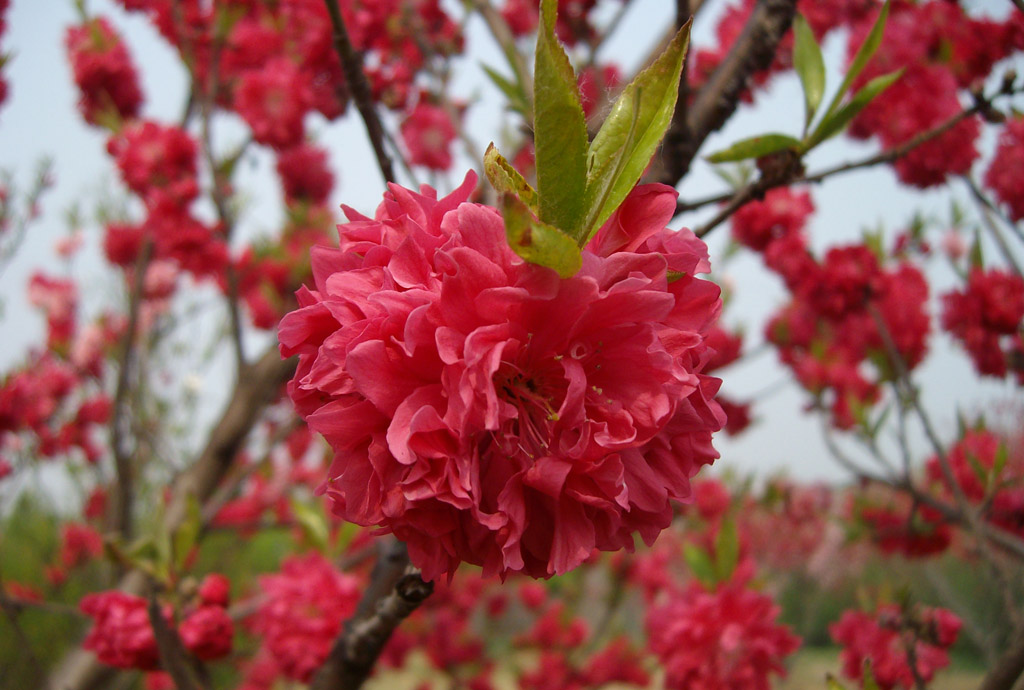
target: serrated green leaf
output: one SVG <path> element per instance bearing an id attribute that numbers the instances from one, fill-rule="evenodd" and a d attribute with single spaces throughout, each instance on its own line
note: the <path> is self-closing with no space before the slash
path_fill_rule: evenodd
<path id="1" fill-rule="evenodd" d="M 859 91 L 858 91 L 850 101 L 836 112 L 826 115 L 819 123 L 807 143 L 808 150 L 842 131 L 856 115 L 860 112 L 877 96 L 903 75 L 904 69 L 902 69 L 874 78 Z"/>
<path id="2" fill-rule="evenodd" d="M 825 69 L 822 53 L 810 27 L 807 22 L 801 14 L 797 14 L 794 18 L 793 26 L 794 34 L 793 63 L 801 82 L 805 101 L 805 116 L 804 133 L 809 130 L 811 123 L 824 95 L 825 83 Z"/>
<path id="3" fill-rule="evenodd" d="M 500 194 L 513 194 L 530 209 L 534 215 L 539 216 L 540 212 L 538 194 L 519 172 L 500 154 L 492 141 L 485 152 L 484 159 L 484 172 L 494 189 Z"/>
<path id="4" fill-rule="evenodd" d="M 574 238 L 583 220 L 588 140 L 585 117 L 580 101 L 576 77 L 567 55 L 555 34 L 557 0 L 541 0 L 541 23 L 536 46 L 534 85 L 534 136 L 537 182 L 541 221 L 558 228 Z"/>
<path id="5" fill-rule="evenodd" d="M 692 574 L 703 584 L 709 588 L 714 587 L 717 583 L 715 568 L 707 551 L 692 542 L 688 542 L 683 545 L 683 556 Z"/>
<path id="6" fill-rule="evenodd" d="M 507 242 L 514 252 L 528 262 L 554 269 L 563 278 L 571 277 L 579 271 L 582 259 L 579 247 L 574 240 L 558 228 L 538 220 L 532 215 L 528 207 L 513 194 L 501 194 L 500 205 L 504 220 Z"/>
<path id="7" fill-rule="evenodd" d="M 584 245 L 623 201 L 639 180 L 670 124 L 677 100 L 679 79 L 689 42 L 691 19 L 677 33 L 665 51 L 626 87 L 611 108 L 601 128 L 590 145 L 587 156 L 586 214 L 579 245 Z"/>
<path id="8" fill-rule="evenodd" d="M 321 553 L 327 553 L 329 538 L 329 532 L 324 512 L 299 500 L 292 500 L 291 507 L 297 521 L 306 539 Z"/>
<path id="9" fill-rule="evenodd" d="M 202 518 L 198 500 L 194 494 L 189 494 L 186 499 L 186 511 L 185 518 L 175 531 L 172 537 L 173 553 L 173 563 L 177 571 L 182 569 L 190 551 L 196 543 L 202 526 Z"/>
<path id="10" fill-rule="evenodd" d="M 788 135 L 777 133 L 770 133 L 739 140 L 726 149 L 717 152 L 706 157 L 707 162 L 719 163 L 732 162 L 752 158 L 756 158 L 788 149 L 801 149 L 802 141 Z"/>
<path id="11" fill-rule="evenodd" d="M 847 72 L 839 89 L 833 98 L 826 112 L 825 120 L 838 109 L 851 85 L 863 70 L 880 45 L 890 5 L 890 0 L 886 0 L 873 27 L 859 48 Z"/>
<path id="12" fill-rule="evenodd" d="M 739 559 L 739 540 L 735 521 L 731 519 L 725 519 L 721 524 L 715 542 L 715 571 L 719 582 L 724 582 L 730 579 L 735 569 Z"/>

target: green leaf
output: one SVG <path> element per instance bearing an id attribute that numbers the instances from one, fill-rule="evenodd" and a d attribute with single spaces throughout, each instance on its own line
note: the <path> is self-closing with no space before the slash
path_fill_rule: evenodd
<path id="1" fill-rule="evenodd" d="M 770 133 L 740 140 L 726 149 L 707 156 L 706 160 L 712 163 L 719 163 L 732 162 L 752 158 L 756 158 L 788 149 L 801 149 L 802 141 L 788 135 L 776 133 Z"/>
<path id="2" fill-rule="evenodd" d="M 574 240 L 558 228 L 537 220 L 531 213 L 528 207 L 513 194 L 502 194 L 500 201 L 502 213 L 504 220 L 507 240 L 513 251 L 528 262 L 552 268 L 564 279 L 576 274 L 581 266 L 581 250 Z"/>
<path id="3" fill-rule="evenodd" d="M 993 481 L 998 481 L 1008 461 L 1008 447 L 1005 442 L 1000 442 L 993 464 L 991 475 Z"/>
<path id="4" fill-rule="evenodd" d="M 541 26 L 537 39 L 534 82 L 534 142 L 540 210 L 539 219 L 575 237 L 584 215 L 584 200 L 586 185 L 586 161 L 588 140 L 585 117 L 581 106 L 575 73 L 563 48 L 555 35 L 557 0 L 542 0 L 541 5 Z"/>
<path id="5" fill-rule="evenodd" d="M 810 27 L 802 15 L 796 14 L 793 24 L 794 36 L 793 60 L 795 69 L 800 79 L 805 99 L 805 116 L 804 133 L 809 130 L 811 123 L 824 95 L 825 83 L 825 68 L 821 51 Z"/>
<path id="6" fill-rule="evenodd" d="M 679 79 L 689 42 L 691 19 L 677 33 L 665 51 L 627 86 L 613 105 L 601 128 L 590 145 L 587 157 L 586 215 L 580 240 L 582 247 L 622 202 L 639 180 L 670 124 L 677 100 Z"/>
<path id="7" fill-rule="evenodd" d="M 845 105 L 838 111 L 823 118 L 808 141 L 807 148 L 811 148 L 842 131 L 851 120 L 860 112 L 876 97 L 902 76 L 904 69 L 902 68 L 896 71 L 876 77 L 869 82 Z"/>
<path id="8" fill-rule="evenodd" d="M 977 456 L 972 452 L 968 450 L 965 453 L 965 457 L 975 476 L 981 485 L 987 485 L 989 478 L 989 471 L 982 464 Z"/>
<path id="9" fill-rule="evenodd" d="M 513 194 L 530 209 L 535 216 L 540 216 L 539 200 L 538 194 L 519 172 L 500 154 L 492 142 L 487 148 L 484 158 L 484 172 L 494 189 L 500 194 Z"/>
<path id="10" fill-rule="evenodd" d="M 511 107 L 520 112 L 526 112 L 527 108 L 527 99 L 520 84 L 510 80 L 503 76 L 493 68 L 485 64 L 481 64 L 481 67 L 485 73 L 502 92 L 508 100 Z"/>
<path id="11" fill-rule="evenodd" d="M 684 558 L 690 570 L 697 579 L 708 588 L 713 588 L 717 583 L 716 571 L 710 557 L 706 551 L 692 542 L 688 542 L 683 545 L 683 552 Z"/>
<path id="12" fill-rule="evenodd" d="M 881 42 L 885 24 L 889 11 L 890 1 L 886 0 L 873 27 L 859 48 L 847 72 L 839 89 L 833 98 L 826 112 L 826 119 L 838 109 L 842 101 L 853 82 L 862 71 L 877 50 Z"/>
<path id="13" fill-rule="evenodd" d="M 969 255 L 970 268 L 982 270 L 984 269 L 984 262 L 981 238 L 979 230 L 975 229 L 974 238 Z"/>
<path id="14" fill-rule="evenodd" d="M 735 569 L 739 559 L 739 540 L 735 522 L 731 519 L 725 519 L 720 526 L 715 542 L 715 570 L 718 581 L 724 582 L 730 579 Z"/>
<path id="15" fill-rule="evenodd" d="M 874 676 L 871 658 L 869 657 L 864 659 L 862 670 L 862 690 L 881 690 Z"/>
<path id="16" fill-rule="evenodd" d="M 189 494 L 186 499 L 186 514 L 184 520 L 173 533 L 173 562 L 176 570 L 182 570 L 189 553 L 198 539 L 202 523 L 201 513 L 198 501 L 194 494 Z"/>
<path id="17" fill-rule="evenodd" d="M 326 553 L 329 541 L 329 532 L 323 511 L 299 500 L 293 500 L 290 505 L 306 539 L 321 553 Z"/>

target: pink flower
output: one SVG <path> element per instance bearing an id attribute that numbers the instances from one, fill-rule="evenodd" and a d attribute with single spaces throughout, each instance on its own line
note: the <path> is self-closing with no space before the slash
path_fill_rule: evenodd
<path id="1" fill-rule="evenodd" d="M 646 624 L 651 648 L 666 669 L 666 688 L 704 688 L 720 690 L 769 690 L 771 674 L 786 675 L 782 660 L 799 647 L 801 639 L 775 621 L 780 609 L 768 596 L 734 585 L 726 585 L 713 592 L 708 592 L 695 585 L 649 611 Z"/>
<path id="2" fill-rule="evenodd" d="M 1011 219 L 1018 221 L 1024 218 L 1024 117 L 1017 117 L 1006 122 L 999 136 L 997 149 L 983 179 L 985 183 L 994 192 L 997 199 L 1009 208 Z"/>
<path id="3" fill-rule="evenodd" d="M 999 377 L 1006 376 L 1010 362 L 1020 374 L 1024 368 L 1016 364 L 1010 356 L 1015 345 L 1012 337 L 1020 330 L 1024 316 L 1024 281 L 1019 276 L 996 269 L 984 270 L 976 268 L 971 271 L 966 288 L 962 291 L 953 291 L 942 296 L 943 306 L 941 318 L 942 327 L 960 341 L 967 351 L 980 374 Z"/>
<path id="4" fill-rule="evenodd" d="M 196 143 L 188 133 L 175 126 L 163 126 L 154 122 L 144 121 L 134 123 L 109 140 L 107 149 L 114 156 L 122 177 L 129 188 L 141 197 L 151 206 L 157 206 L 162 202 L 185 206 L 199 194 L 196 163 L 197 149 Z"/>
<path id="5" fill-rule="evenodd" d="M 227 607 L 230 599 L 230 583 L 225 575 L 218 573 L 211 573 L 204 578 L 200 585 L 198 592 L 200 600 L 204 606 L 212 606 Z"/>
<path id="6" fill-rule="evenodd" d="M 322 433 L 336 452 L 325 489 L 339 516 L 358 524 L 380 526 L 407 542 L 412 560 L 429 579 L 454 571 L 462 561 L 481 565 L 486 574 L 518 572 L 541 578 L 573 569 L 596 549 L 632 548 L 634 531 L 650 543 L 672 518 L 671 500 L 689 498 L 689 478 L 718 455 L 709 442 L 725 418 L 712 398 L 720 383 L 699 373 L 709 354 L 704 338 L 720 307 L 718 287 L 692 275 L 707 270 L 706 247 L 689 232 L 671 233 L 664 228 L 674 209 L 674 190 L 639 188 L 588 246 L 579 275 L 561 281 L 552 270 L 523 262 L 506 244 L 501 216 L 493 209 L 465 202 L 476 181 L 472 173 L 455 193 L 439 201 L 428 187 L 420 195 L 392 185 L 374 220 L 345 209 L 352 222 L 340 227 L 341 249 L 315 247 L 311 258 L 316 290 L 300 289 L 298 310 L 286 316 L 279 329 L 282 356 L 301 355 L 298 370 L 288 389 L 292 399 L 313 430 Z M 682 276 L 669 284 L 668 270 Z"/>
<path id="7" fill-rule="evenodd" d="M 914 675 L 909 663 L 907 649 L 909 644 L 913 647 L 916 659 L 916 672 L 926 682 L 931 682 L 935 672 L 950 664 L 946 649 L 956 641 L 961 624 L 959 619 L 949 611 L 922 607 L 907 615 L 894 605 L 880 606 L 873 616 L 859 611 L 846 611 L 838 622 L 828 628 L 833 639 L 844 647 L 840 655 L 844 675 L 855 680 L 861 680 L 864 661 L 870 659 L 875 680 L 883 690 L 889 690 L 897 686 L 910 689 L 916 686 Z"/>
<path id="8" fill-rule="evenodd" d="M 76 84 L 80 91 L 79 108 L 85 120 L 91 124 L 111 124 L 104 119 L 113 118 L 123 120 L 135 117 L 142 103 L 143 97 L 138 85 L 138 77 L 125 45 L 106 19 L 99 16 L 79 26 L 68 27 L 65 40 Z"/>
<path id="9" fill-rule="evenodd" d="M 224 608 L 214 605 L 204 605 L 189 614 L 180 625 L 179 632 L 183 645 L 200 660 L 207 661 L 222 658 L 231 652 L 233 643 L 234 625 Z"/>
<path id="10" fill-rule="evenodd" d="M 258 69 L 248 70 L 242 77 L 235 93 L 234 108 L 252 129 L 254 138 L 257 142 L 281 149 L 292 147 L 301 143 L 304 131 L 303 118 L 313 105 L 313 95 L 308 75 L 289 59 L 282 57 L 267 62 Z"/>
<path id="11" fill-rule="evenodd" d="M 334 185 L 334 178 L 328 166 L 327 152 L 310 144 L 304 143 L 279 153 L 277 165 L 277 170 L 282 182 L 286 201 L 292 203 L 303 201 L 316 205 L 324 204 Z"/>
<path id="12" fill-rule="evenodd" d="M 446 111 L 438 106 L 420 102 L 408 115 L 399 128 L 405 148 L 409 151 L 409 160 L 412 164 L 422 166 L 432 170 L 444 171 L 452 166 L 451 145 L 457 135 L 454 124 Z"/>
<path id="13" fill-rule="evenodd" d="M 159 656 L 154 634 L 148 618 L 146 599 L 119 591 L 113 590 L 86 595 L 81 601 L 79 607 L 81 611 L 94 619 L 94 624 L 83 643 L 85 649 L 93 651 L 101 662 L 118 668 L 129 669 L 155 670 L 158 666 Z"/>
<path id="14" fill-rule="evenodd" d="M 808 218 L 815 211 L 809 192 L 796 192 L 787 187 L 779 187 L 766 192 L 763 200 L 750 202 L 741 207 L 732 217 L 731 221 L 733 237 L 739 242 L 757 251 L 764 251 L 774 240 L 802 233 Z"/>
<path id="15" fill-rule="evenodd" d="M 293 680 L 308 682 L 327 657 L 332 643 L 343 622 L 355 612 L 360 594 L 360 587 L 356 577 L 338 572 L 321 554 L 311 553 L 302 557 L 291 557 L 283 563 L 280 574 L 263 576 L 259 580 L 265 599 L 257 614 L 249 621 L 250 629 L 264 637 L 264 645 L 276 662 L 282 674 Z"/>
<path id="16" fill-rule="evenodd" d="M 64 568 L 71 568 L 86 563 L 101 554 L 103 550 L 103 540 L 99 533 L 87 525 L 82 524 L 68 523 L 61 528 L 61 540 L 60 561 Z"/>

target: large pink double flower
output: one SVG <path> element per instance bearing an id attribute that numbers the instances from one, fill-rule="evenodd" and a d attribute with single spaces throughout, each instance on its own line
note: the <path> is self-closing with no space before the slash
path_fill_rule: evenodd
<path id="1" fill-rule="evenodd" d="M 298 370 L 288 389 L 301 416 L 330 443 L 336 455 L 324 488 L 339 516 L 361 525 L 378 525 L 407 543 L 412 560 L 429 580 L 454 571 L 462 561 L 482 566 L 485 574 L 521 572 L 540 578 L 572 569 L 597 550 L 632 549 L 635 531 L 649 544 L 671 521 L 671 499 L 688 499 L 692 475 L 717 457 L 710 437 L 726 420 L 714 397 L 720 381 L 699 373 L 711 353 L 704 340 L 721 307 L 718 286 L 693 276 L 709 270 L 706 246 L 688 231 L 673 233 L 664 228 L 675 208 L 675 190 L 662 186 L 638 187 L 583 252 L 582 270 L 563 280 L 552 270 L 522 261 L 506 244 L 502 218 L 494 208 L 466 202 L 477 181 L 472 172 L 455 192 L 439 201 L 429 187 L 419 194 L 392 184 L 373 220 L 346 208 L 350 223 L 339 226 L 341 249 L 314 247 L 311 260 L 316 290 L 300 289 L 298 309 L 284 317 L 279 332 L 282 356 L 299 355 Z"/>

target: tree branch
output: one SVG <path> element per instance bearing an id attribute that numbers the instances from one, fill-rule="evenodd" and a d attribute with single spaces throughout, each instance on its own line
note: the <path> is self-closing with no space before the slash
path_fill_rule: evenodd
<path id="1" fill-rule="evenodd" d="M 1011 690 L 1017 681 L 1024 673 L 1024 633 L 1019 633 L 1013 644 L 1000 658 L 985 677 L 979 690 Z"/>
<path id="2" fill-rule="evenodd" d="M 164 520 L 164 528 L 171 534 L 181 525 L 186 516 L 189 495 L 195 496 L 202 505 L 209 499 L 234 462 L 242 445 L 265 407 L 276 398 L 283 383 L 293 375 L 296 359 L 281 360 L 276 345 L 271 347 L 256 361 L 246 366 L 239 376 L 230 399 L 218 422 L 212 429 L 206 446 L 195 462 L 176 479 L 171 490 L 171 496 Z M 110 678 L 116 669 L 100 664 L 90 652 L 77 648 L 66 655 L 51 676 L 50 686 L 62 690 L 96 690 L 107 687 Z M 124 574 L 117 586 L 120 590 L 139 595 L 146 593 L 146 576 L 137 569 Z"/>
<path id="3" fill-rule="evenodd" d="M 370 583 L 353 618 L 346 622 L 343 632 L 336 640 L 325 663 L 314 678 L 310 690 L 354 690 L 360 687 L 370 674 L 376 661 L 395 628 L 419 606 L 433 591 L 433 583 L 423 581 L 418 570 L 409 563 L 407 550 L 403 542 L 393 540 L 381 544 L 381 552 L 372 574 Z"/>
<path id="4" fill-rule="evenodd" d="M 722 126 L 734 112 L 752 74 L 770 66 L 782 37 L 790 27 L 796 10 L 796 0 L 758 0 L 742 32 L 724 59 L 697 93 L 689 107 L 678 107 L 688 95 L 688 86 L 683 79 L 680 83 L 680 101 L 662 146 L 662 153 L 655 161 L 647 179 L 674 186 L 688 172 L 693 159 L 707 137 Z"/>
<path id="5" fill-rule="evenodd" d="M 110 430 L 116 477 L 115 492 L 108 518 L 108 525 L 124 539 L 129 540 L 133 535 L 134 471 L 131 460 L 132 451 L 128 446 L 127 433 L 128 395 L 130 391 L 130 379 L 134 356 L 134 347 L 138 328 L 139 314 L 143 298 L 145 275 L 154 251 L 154 239 L 147 236 L 134 265 L 134 274 L 129 296 L 128 319 L 121 343 L 118 377 L 116 382 Z"/>
<path id="6" fill-rule="evenodd" d="M 204 681 L 202 672 L 198 665 L 197 660 L 189 654 L 176 630 L 169 625 L 163 614 L 154 594 L 151 592 L 148 603 L 147 610 L 149 621 L 153 629 L 155 641 L 158 649 L 162 668 L 171 675 L 177 690 L 206 690 L 208 684 Z"/>
<path id="7" fill-rule="evenodd" d="M 384 146 L 384 130 L 373 103 L 371 90 L 363 71 L 361 57 L 354 49 L 338 4 L 337 0 L 325 0 L 326 5 L 334 31 L 334 45 L 340 59 L 349 90 L 366 127 L 380 170 L 386 182 L 392 182 L 396 180 L 391 159 Z"/>

